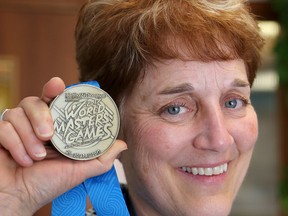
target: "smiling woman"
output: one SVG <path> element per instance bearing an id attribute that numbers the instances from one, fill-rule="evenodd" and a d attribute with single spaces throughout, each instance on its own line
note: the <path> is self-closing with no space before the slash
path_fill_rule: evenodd
<path id="1" fill-rule="evenodd" d="M 53 131 L 53 124 L 47 104 L 64 89 L 64 82 L 58 78 L 50 79 L 43 88 L 42 98 L 29 97 L 22 100 L 18 107 L 6 112 L 0 124 L 0 142 L 3 147 L 0 152 L 7 157 L 1 157 L 0 167 L 7 178 L 0 181 L 3 194 L 0 203 L 6 206 L 11 202 L 24 206 L 26 215 L 30 214 L 45 203 L 92 176 L 99 175 L 107 171 L 119 153 L 128 146 L 128 150 L 119 155 L 125 171 L 127 183 L 123 191 L 131 215 L 167 216 L 171 215 L 188 216 L 220 216 L 229 215 L 234 200 L 246 174 L 258 135 L 257 117 L 250 101 L 251 89 L 259 62 L 259 51 L 263 44 L 257 24 L 243 1 L 175 0 L 122 0 L 87 1 L 81 10 L 76 30 L 76 47 L 81 81 L 97 80 L 103 89 L 111 95 L 119 108 L 121 123 L 117 142 L 104 154 L 97 159 L 80 163 L 63 158 L 50 149 L 47 141 L 51 138 Z M 49 179 L 46 175 L 54 173 L 55 178 Z M 24 181 L 15 181 L 11 183 L 11 179 L 20 179 Z M 18 143 L 17 149 L 13 143 Z M 10 167 L 15 167 L 12 173 Z M 7 132 L 12 136 L 6 137 Z M 19 190 L 23 191 L 19 197 Z"/>
<path id="2" fill-rule="evenodd" d="M 229 212 L 230 208 L 247 170 L 257 136 L 257 121 L 255 112 L 250 103 L 250 89 L 244 62 L 239 60 L 206 63 L 194 61 L 171 60 L 167 62 L 155 63 L 155 67 L 147 68 L 145 77 L 138 83 L 121 108 L 123 113 L 123 138 L 129 146 L 129 151 L 125 152 L 121 158 L 125 169 L 131 197 L 138 201 L 137 205 L 143 206 L 146 199 L 150 201 L 153 208 L 162 208 L 161 215 L 167 215 L 171 212 L 177 212 L 181 215 L 189 215 L 189 212 L 193 212 L 197 215 L 209 215 L 204 211 L 218 206 L 222 209 L 214 209 L 213 215 L 223 215 Z M 186 208 L 188 202 L 195 204 Z"/>

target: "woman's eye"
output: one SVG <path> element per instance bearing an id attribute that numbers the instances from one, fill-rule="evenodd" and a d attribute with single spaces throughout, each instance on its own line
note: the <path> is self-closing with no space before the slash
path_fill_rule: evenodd
<path id="1" fill-rule="evenodd" d="M 178 100 L 170 103 L 164 106 L 159 110 L 159 114 L 161 117 L 169 122 L 175 123 L 184 122 L 192 118 L 193 118 L 197 111 L 196 103 L 194 102 L 181 101 Z"/>
<path id="2" fill-rule="evenodd" d="M 174 105 L 172 106 L 167 107 L 167 113 L 171 114 L 172 115 L 176 115 L 180 113 L 181 112 L 181 108 L 183 108 L 178 105 Z"/>
<path id="3" fill-rule="evenodd" d="M 162 109 L 162 114 L 170 116 L 176 116 L 178 115 L 187 113 L 189 111 L 187 107 L 186 108 L 185 104 L 172 104 L 167 106 Z"/>
<path id="4" fill-rule="evenodd" d="M 225 102 L 225 107 L 231 109 L 239 108 L 244 106 L 248 104 L 247 100 L 243 99 L 239 99 L 235 98 L 236 99 L 231 99 Z"/>

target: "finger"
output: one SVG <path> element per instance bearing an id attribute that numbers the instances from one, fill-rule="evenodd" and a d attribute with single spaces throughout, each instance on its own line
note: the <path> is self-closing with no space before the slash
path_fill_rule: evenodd
<path id="1" fill-rule="evenodd" d="M 53 124 L 53 123 L 50 110 L 47 104 L 39 98 L 37 97 L 30 97 L 23 99 L 19 105 L 24 111 L 31 124 L 34 131 L 34 132 L 39 139 L 45 141 L 49 140 L 52 136 L 54 131 Z"/>
<path id="2" fill-rule="evenodd" d="M 122 151 L 127 149 L 127 145 L 123 141 L 117 140 L 111 148 L 105 153 L 96 159 L 93 160 L 83 161 L 72 160 L 64 157 L 63 155 L 61 156 L 50 158 L 49 154 L 46 159 L 38 163 L 34 163 L 35 165 L 34 167 L 41 164 L 46 163 L 46 164 L 50 163 L 49 169 L 47 165 L 46 168 L 47 168 L 44 172 L 43 167 L 41 169 L 44 173 L 44 177 L 42 174 L 38 179 L 45 178 L 39 182 L 44 182 L 47 180 L 47 176 L 54 176 L 54 178 L 50 180 L 50 183 L 57 182 L 58 187 L 57 192 L 62 192 L 58 190 L 66 191 L 71 188 L 79 184 L 85 180 L 91 177 L 100 175 L 110 170 L 112 166 L 115 159 Z M 55 185 L 53 188 L 55 189 Z"/>
<path id="3" fill-rule="evenodd" d="M 65 84 L 63 80 L 57 77 L 53 77 L 55 78 L 50 79 L 43 87 L 41 99 L 47 103 L 49 104 L 55 97 L 63 92 L 65 88 Z"/>
<path id="4" fill-rule="evenodd" d="M 30 157 L 34 160 L 38 160 L 43 159 L 46 155 L 47 154 L 43 144 L 45 143 L 39 139 L 36 135 L 32 126 L 24 111 L 22 107 L 18 107 L 13 109 L 12 109 L 7 112 L 6 121 L 9 121 L 13 126 L 15 130 L 22 142 L 26 151 Z"/>
<path id="5" fill-rule="evenodd" d="M 16 162 L 23 166 L 30 166 L 34 163 L 33 162 L 27 153 L 24 147 L 20 138 L 11 123 L 6 121 L 1 121 L 0 124 L 0 144 L 7 150 L 8 150 Z"/>
<path id="6" fill-rule="evenodd" d="M 20 102 L 19 107 L 22 107 L 34 130 L 38 138 L 42 140 L 49 140 L 52 136 L 54 131 L 52 118 L 50 110 L 47 104 L 48 103 L 65 89 L 65 85 L 63 81 L 59 78 L 54 77 L 50 80 L 44 85 L 41 98 L 35 97 L 28 97 L 24 99 Z"/>
<path id="7" fill-rule="evenodd" d="M 97 159 L 103 164 L 105 164 L 109 163 L 113 164 L 114 161 L 122 151 L 127 150 L 127 145 L 124 141 L 120 140 L 116 140 L 112 147 L 109 149 L 102 155 Z"/>

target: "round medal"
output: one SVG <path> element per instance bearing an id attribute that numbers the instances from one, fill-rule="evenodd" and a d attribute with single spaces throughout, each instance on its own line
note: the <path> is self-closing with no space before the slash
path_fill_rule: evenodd
<path id="1" fill-rule="evenodd" d="M 52 116 L 54 125 L 54 134 L 51 140 L 52 143 L 58 151 L 67 157 L 77 160 L 88 160 L 99 157 L 112 146 L 116 139 L 119 131 L 120 121 L 119 112 L 115 103 L 111 97 L 106 92 L 95 86 L 88 84 L 77 84 L 68 88 L 61 94 L 54 99 L 50 106 Z"/>

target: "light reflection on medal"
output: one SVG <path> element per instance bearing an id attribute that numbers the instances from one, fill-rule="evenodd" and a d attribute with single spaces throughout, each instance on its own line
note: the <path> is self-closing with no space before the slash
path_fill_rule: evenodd
<path id="1" fill-rule="evenodd" d="M 51 140 L 52 143 L 58 151 L 67 157 L 77 160 L 88 160 L 99 157 L 101 155 L 112 146 L 116 139 L 119 131 L 120 121 L 119 113 L 116 105 L 111 97 L 106 92 L 95 86 L 88 84 L 78 84 L 68 88 L 61 94 L 54 99 L 50 106 L 52 116 L 54 125 L 54 134 Z"/>

